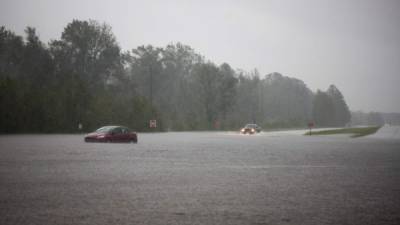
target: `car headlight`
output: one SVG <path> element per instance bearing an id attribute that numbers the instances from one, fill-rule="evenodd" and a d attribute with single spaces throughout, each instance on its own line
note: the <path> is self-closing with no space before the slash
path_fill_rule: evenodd
<path id="1" fill-rule="evenodd" d="M 252 132 L 255 132 L 255 129 L 251 129 Z"/>
<path id="2" fill-rule="evenodd" d="M 245 130 L 246 129 L 241 129 L 241 132 L 244 132 Z"/>

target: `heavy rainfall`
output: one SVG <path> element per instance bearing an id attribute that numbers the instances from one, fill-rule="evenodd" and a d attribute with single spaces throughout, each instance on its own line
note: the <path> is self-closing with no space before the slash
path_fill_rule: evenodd
<path id="1" fill-rule="evenodd" d="M 70 13 L 71 18 L 61 26 L 58 38 L 42 40 L 40 29 L 27 24 L 21 33 L 15 24 L 28 21 L 6 19 L 4 8 L 20 12 L 21 1 L 7 2 L 1 3 L 4 12 L 0 22 L 0 224 L 272 224 L 400 224 L 400 113 L 389 109 L 400 110 L 399 102 L 392 101 L 394 95 L 378 98 L 362 99 L 364 88 L 358 88 L 358 83 L 345 84 L 342 75 L 335 79 L 326 74 L 327 85 L 315 87 L 325 75 L 300 77 L 285 72 L 290 70 L 263 72 L 256 68 L 247 70 L 238 68 L 210 52 L 211 56 L 178 39 L 163 45 L 144 43 L 128 50 L 120 44 L 118 35 L 104 16 L 90 19 Z M 232 14 L 245 15 L 252 6 L 241 2 L 239 12 L 236 3 L 226 3 Z M 380 4 L 370 0 L 365 4 L 389 10 L 391 5 L 395 5 L 394 10 L 400 9 L 400 4 L 388 1 Z M 386 81 L 399 79 L 391 73 L 399 65 L 391 66 L 391 60 L 388 64 Z M 280 9 L 288 3 L 258 3 L 270 9 Z M 173 2 L 169 6 L 173 12 L 179 6 L 192 10 L 187 4 Z M 246 54 L 238 51 L 234 53 L 247 63 Z M 379 25 L 383 20 L 381 14 L 374 14 Z M 322 57 L 321 64 L 334 65 Z M 379 64 L 367 63 L 368 68 L 376 68 Z M 358 70 L 354 69 L 354 80 L 359 79 Z M 308 7 L 317 2 L 310 0 L 305 2 Z M 55 7 L 50 3 L 41 2 L 42 6 Z M 396 95 L 399 89 L 386 88 Z M 214 42 L 212 37 L 199 42 Z M 331 6 L 344 4 L 327 1 Z M 349 6 L 355 7 L 357 1 L 350 1 Z M 380 90 L 386 89 L 383 83 L 378 85 Z M 384 110 L 371 110 L 384 105 Z M 139 2 L 145 10 L 150 6 Z M 312 83 L 314 90 L 307 86 L 308 81 Z M 307 10 L 295 4 L 299 11 Z M 41 25 L 53 23 L 43 20 Z M 213 6 L 209 3 L 199 8 Z M 346 93 L 351 96 L 349 102 Z"/>

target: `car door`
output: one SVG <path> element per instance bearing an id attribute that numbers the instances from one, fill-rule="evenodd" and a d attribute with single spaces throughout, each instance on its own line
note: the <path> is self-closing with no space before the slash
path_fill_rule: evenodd
<path id="1" fill-rule="evenodd" d="M 131 139 L 130 134 L 130 132 L 128 128 L 123 127 L 122 129 L 121 127 L 122 131 L 122 140 L 120 141 L 129 142 L 130 142 L 130 137 Z"/>
<path id="2" fill-rule="evenodd" d="M 119 127 L 115 128 L 114 128 L 112 132 L 112 140 L 115 142 L 122 142 L 124 137 L 123 136 L 122 129 Z"/>

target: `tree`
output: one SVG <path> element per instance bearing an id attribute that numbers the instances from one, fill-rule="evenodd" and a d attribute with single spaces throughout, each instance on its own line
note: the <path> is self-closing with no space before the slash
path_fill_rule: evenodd
<path id="1" fill-rule="evenodd" d="M 20 75 L 20 70 L 23 59 L 23 55 L 24 45 L 22 37 L 16 35 L 2 26 L 0 29 L 0 132 L 17 132 L 22 124 L 20 119 L 22 116 L 20 99 L 21 95 L 19 90 L 21 90 L 17 81 Z"/>
<path id="2" fill-rule="evenodd" d="M 51 41 L 49 45 L 43 44 L 33 28 L 27 27 L 25 39 L 0 26 L 0 132 L 76 132 L 79 122 L 83 124 L 84 130 L 90 130 L 105 124 L 125 124 L 140 131 L 148 129 L 148 120 L 156 118 L 160 129 L 182 130 L 215 129 L 214 124 L 219 123 L 222 129 L 235 129 L 249 122 L 256 122 L 267 128 L 302 126 L 310 119 L 312 113 L 319 126 L 341 126 L 347 123 L 350 117 L 348 108 L 343 96 L 335 86 L 330 86 L 327 92 L 317 91 L 313 102 L 313 94 L 301 80 L 284 76 L 278 73 L 272 73 L 263 78 L 256 69 L 250 72 L 233 70 L 227 62 L 218 66 L 197 53 L 190 47 L 180 43 L 168 45 L 164 48 L 156 47 L 150 45 L 138 47 L 129 52 L 122 53 L 109 26 L 92 20 L 86 21 L 74 20 L 65 27 L 59 40 Z"/>
<path id="3" fill-rule="evenodd" d="M 132 54 L 130 62 L 131 70 L 131 74 L 133 81 L 138 87 L 140 93 L 148 98 L 151 104 L 153 103 L 153 98 L 156 98 L 160 97 L 160 91 L 163 90 L 162 85 L 164 80 L 161 72 L 163 68 L 162 65 L 162 48 L 155 48 L 150 45 L 146 46 L 141 46 L 137 48 L 132 50 Z"/>
<path id="4" fill-rule="evenodd" d="M 377 112 L 370 112 L 369 114 L 368 112 L 367 119 L 367 123 L 368 125 L 377 126 L 381 126 L 385 124 L 384 118 L 383 117 L 381 113 Z"/>
<path id="5" fill-rule="evenodd" d="M 200 122 L 198 105 L 195 100 L 197 95 L 192 89 L 192 71 L 195 64 L 203 63 L 203 58 L 190 47 L 180 43 L 175 44 L 169 44 L 162 52 L 162 62 L 163 68 L 162 72 L 163 80 L 163 92 L 160 101 L 157 105 L 163 112 L 162 114 L 164 122 L 169 129 L 180 130 L 189 130 L 198 129 Z"/>
<path id="6" fill-rule="evenodd" d="M 78 123 L 85 123 L 86 127 L 94 127 L 101 122 L 96 117 L 98 111 L 103 109 L 97 109 L 91 106 L 95 102 L 95 96 L 101 93 L 107 92 L 110 85 L 121 77 L 124 73 L 123 60 L 120 49 L 112 32 L 111 27 L 106 24 L 100 24 L 94 20 L 86 21 L 74 20 L 67 25 L 62 34 L 61 39 L 51 42 L 50 46 L 51 54 L 55 61 L 55 73 L 58 82 L 59 96 L 64 105 L 58 105 L 58 109 L 63 108 L 60 112 L 64 120 L 64 124 L 70 131 L 75 130 Z M 113 98 L 113 93 L 109 93 L 106 97 Z"/>
<path id="7" fill-rule="evenodd" d="M 229 64 L 225 63 L 223 63 L 219 68 L 218 90 L 217 99 L 217 103 L 218 111 L 221 117 L 222 127 L 223 129 L 225 125 L 225 123 L 224 125 L 227 115 L 231 109 L 232 110 L 234 105 L 236 101 L 236 97 L 237 91 L 236 93 L 237 78 L 235 77 L 235 73 L 232 69 Z"/>
<path id="8" fill-rule="evenodd" d="M 192 84 L 197 94 L 197 99 L 203 108 L 204 110 L 206 122 L 207 123 L 206 127 L 209 129 L 213 129 L 213 124 L 217 116 L 217 100 L 216 96 L 218 95 L 218 69 L 213 63 L 209 62 L 204 64 L 200 63 L 195 65 L 193 69 L 193 82 Z"/>
<path id="9" fill-rule="evenodd" d="M 22 37 L 16 35 L 12 32 L 8 30 L 2 25 L 0 28 L 0 78 L 8 77 L 14 79 L 19 78 L 19 70 L 21 66 L 23 59 L 23 53 L 24 45 Z"/>
<path id="10" fill-rule="evenodd" d="M 330 86 L 327 91 L 327 93 L 332 99 L 334 107 L 334 125 L 337 126 L 343 126 L 350 122 L 351 116 L 350 111 L 346 103 L 342 94 L 339 90 L 335 85 L 330 85 Z"/>
<path id="11" fill-rule="evenodd" d="M 334 121 L 333 119 L 335 115 L 335 111 L 334 104 L 331 97 L 327 94 L 326 93 L 319 90 L 316 92 L 313 103 L 313 114 L 314 122 L 315 122 L 317 126 L 332 126 L 334 125 Z"/>
<path id="12" fill-rule="evenodd" d="M 4 78 L 0 78 L 0 133 L 17 132 L 20 130 L 21 122 L 21 113 L 20 115 L 21 109 L 20 98 L 17 93 L 19 89 L 16 81 L 8 77 Z"/>
<path id="13" fill-rule="evenodd" d="M 48 123 L 51 106 L 47 107 L 45 105 L 49 102 L 49 97 L 48 93 L 53 73 L 53 62 L 48 51 L 39 39 L 34 28 L 27 27 L 25 31 L 26 35 L 26 43 L 21 37 L 15 36 L 12 32 L 6 31 L 3 26 L 0 30 L 0 47 L 1 51 L 0 56 L 0 78 L 4 87 L 7 92 L 2 95 L 1 105 L 5 107 L 4 110 L 8 115 L 4 117 L 13 120 L 14 127 L 10 130 L 17 131 L 26 131 L 43 132 L 48 130 L 46 128 Z M 11 128 L 6 125 L 6 130 Z M 13 101 L 14 103 L 8 102 Z"/>
<path id="14" fill-rule="evenodd" d="M 272 124 L 276 123 L 287 126 L 304 126 L 311 117 L 313 95 L 311 90 L 305 85 L 303 81 L 293 78 L 287 77 L 275 72 L 267 75 L 263 81 L 264 90 L 263 95 L 264 100 L 263 109 L 268 124 Z"/>
<path id="15" fill-rule="evenodd" d="M 119 47 L 109 25 L 105 24 L 100 24 L 97 22 L 92 20 L 88 21 L 73 20 L 73 22 L 67 25 L 62 34 L 60 41 L 53 41 L 51 44 L 54 56 L 60 58 L 62 64 L 58 65 L 60 69 L 64 69 L 71 75 L 73 74 L 89 85 L 92 90 L 106 85 L 113 76 L 118 76 L 121 72 L 123 63 Z"/>

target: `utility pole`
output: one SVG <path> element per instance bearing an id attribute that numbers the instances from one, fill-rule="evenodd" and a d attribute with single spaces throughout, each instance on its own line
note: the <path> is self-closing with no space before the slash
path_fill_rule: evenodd
<path id="1" fill-rule="evenodd" d="M 149 127 L 152 128 L 156 128 L 157 126 L 157 121 L 154 115 L 153 104 L 153 73 L 152 66 L 150 63 L 149 67 L 149 71 L 150 85 L 150 97 L 149 95 L 150 100 L 151 114 L 151 118 L 149 122 Z"/>
<path id="2" fill-rule="evenodd" d="M 153 117 L 153 76 L 152 67 L 151 63 L 149 67 L 150 83 L 150 98 L 151 114 L 152 114 L 151 116 Z"/>

